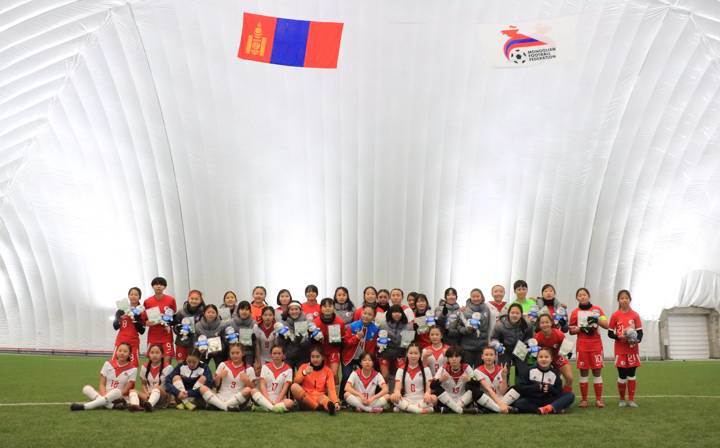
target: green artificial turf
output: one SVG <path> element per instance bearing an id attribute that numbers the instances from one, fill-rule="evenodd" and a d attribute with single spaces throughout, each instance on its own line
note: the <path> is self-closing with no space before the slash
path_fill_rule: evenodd
<path id="1" fill-rule="evenodd" d="M 225 413 L 217 411 L 197 411 L 159 410 L 151 414 L 104 410 L 71 412 L 67 405 L 5 406 L 9 403 L 54 403 L 86 400 L 80 390 L 85 383 L 97 386 L 102 358 L 22 355 L 0 355 L 0 447 L 129 446 L 271 446 L 340 447 L 344 444 L 355 447 L 416 446 L 549 446 L 622 446 L 630 448 L 646 446 L 720 446 L 720 362 L 646 362 L 638 371 L 638 409 L 618 409 L 614 369 L 609 362 L 603 372 L 607 408 L 603 409 L 580 409 L 574 406 L 564 415 L 539 416 L 531 415 L 412 415 L 391 413 L 380 415 L 360 414 L 346 410 L 334 417 L 320 413 L 294 412 L 280 415 L 257 412 Z M 660 397 L 676 394 L 683 397 Z M 695 395 L 708 398 L 687 397 Z"/>

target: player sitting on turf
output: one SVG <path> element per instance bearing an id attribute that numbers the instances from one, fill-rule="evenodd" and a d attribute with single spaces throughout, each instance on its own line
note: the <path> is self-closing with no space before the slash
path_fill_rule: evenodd
<path id="1" fill-rule="evenodd" d="M 271 357 L 271 361 L 262 366 L 260 376 L 258 379 L 258 389 L 253 395 L 254 401 L 260 406 L 266 410 L 280 413 L 285 412 L 293 408 L 295 404 L 293 400 L 287 398 L 288 393 L 293 380 L 293 373 L 292 369 L 288 364 L 284 362 L 284 350 L 282 345 L 275 345 L 270 349 Z"/>
<path id="2" fill-rule="evenodd" d="M 334 377 L 331 369 L 325 365 L 325 359 L 322 350 L 319 346 L 314 346 L 310 352 L 310 362 L 302 364 L 295 375 L 294 382 L 291 387 L 291 392 L 293 396 L 298 402 L 301 408 L 308 410 L 316 410 L 321 409 L 333 416 L 340 408 L 339 401 L 337 395 Z"/>
<path id="3" fill-rule="evenodd" d="M 156 408 L 166 408 L 170 400 L 169 394 L 165 391 L 164 384 L 167 376 L 171 374 L 174 367 L 170 364 L 165 364 L 163 357 L 163 347 L 158 344 L 154 344 L 149 347 L 147 355 L 150 360 L 142 366 L 141 373 L 142 390 L 139 394 L 142 404 L 146 411 L 150 412 Z"/>
<path id="4" fill-rule="evenodd" d="M 571 405 L 575 397 L 572 392 L 563 392 L 560 373 L 552 367 L 552 351 L 546 348 L 541 348 L 537 356 L 537 365 L 529 370 L 527 376 L 520 378 L 520 382 L 514 386 L 521 396 L 513 405 L 522 413 L 537 413 L 541 414 L 562 413 Z"/>
<path id="5" fill-rule="evenodd" d="M 397 370 L 395 377 L 395 385 L 390 398 L 398 410 L 418 414 L 433 413 L 433 407 L 438 399 L 431 394 L 430 383 L 432 376 L 429 368 L 424 367 L 420 359 L 420 348 L 418 344 L 413 342 L 407 348 L 405 361 L 402 367 Z"/>
<path id="6" fill-rule="evenodd" d="M 462 348 L 454 346 L 447 349 L 445 356 L 447 359 L 447 363 L 439 369 L 431 382 L 431 386 L 432 394 L 437 397 L 438 403 L 438 408 L 441 413 L 445 413 L 449 411 L 459 414 L 464 413 L 464 408 L 472 402 L 472 392 L 466 389 L 466 384 L 473 378 L 473 370 L 471 366 L 462 362 Z"/>
<path id="7" fill-rule="evenodd" d="M 359 358 L 360 368 L 354 371 L 350 374 L 345 387 L 345 399 L 347 403 L 353 407 L 359 412 L 365 412 L 382 413 L 388 402 L 388 386 L 381 374 L 374 369 L 375 361 L 373 355 L 369 353 L 362 353 Z"/>
<path id="8" fill-rule="evenodd" d="M 118 345 L 115 351 L 114 358 L 105 362 L 100 372 L 99 387 L 97 391 L 90 385 L 83 386 L 82 392 L 92 401 L 83 404 L 79 403 L 72 403 L 70 409 L 76 411 L 103 408 L 125 408 L 125 398 L 129 401 L 131 406 L 139 407 L 139 397 L 134 389 L 137 370 L 130 361 L 131 345 L 124 342 Z"/>
<path id="9" fill-rule="evenodd" d="M 172 372 L 166 377 L 165 386 L 166 390 L 175 397 L 178 402 L 177 409 L 193 410 L 198 406 L 203 406 L 203 392 L 198 391 L 203 387 L 209 390 L 213 385 L 213 380 L 209 367 L 200 361 L 201 355 L 199 349 L 193 349 L 187 356 L 185 362 L 178 364 Z"/>

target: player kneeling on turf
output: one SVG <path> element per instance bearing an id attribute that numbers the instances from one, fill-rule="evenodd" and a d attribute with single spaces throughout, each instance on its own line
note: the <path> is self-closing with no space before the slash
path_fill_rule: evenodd
<path id="1" fill-rule="evenodd" d="M 537 365 L 529 370 L 526 377 L 520 378 L 520 382 L 515 387 L 521 396 L 513 405 L 522 413 L 537 413 L 542 414 L 561 413 L 573 403 L 575 397 L 572 392 L 563 392 L 562 380 L 559 372 L 552 367 L 552 351 L 546 348 L 541 348 L 537 356 Z"/>
<path id="2" fill-rule="evenodd" d="M 83 404 L 74 402 L 71 406 L 71 410 L 76 411 L 103 408 L 125 408 L 125 399 L 129 400 L 132 406 L 139 406 L 139 397 L 134 389 L 137 370 L 132 364 L 130 358 L 131 348 L 130 344 L 123 342 L 116 347 L 114 358 L 105 362 L 100 372 L 99 387 L 97 391 L 90 385 L 84 386 L 82 391 L 91 401 Z"/>
<path id="3" fill-rule="evenodd" d="M 344 397 L 347 403 L 353 407 L 359 412 L 367 412 L 380 413 L 384 410 L 388 403 L 388 387 L 382 375 L 374 369 L 375 361 L 373 355 L 369 353 L 362 353 L 359 358 L 360 368 L 354 371 L 350 374 L 346 384 Z"/>
<path id="4" fill-rule="evenodd" d="M 431 382 L 431 388 L 433 395 L 437 397 L 440 412 L 444 413 L 449 409 L 455 413 L 462 414 L 465 407 L 472 403 L 472 392 L 466 389 L 466 385 L 472 378 L 473 374 L 473 370 L 469 365 L 462 362 L 463 353 L 460 347 L 454 346 L 447 349 L 445 356 L 447 359 L 447 363 L 439 369 Z"/>
<path id="5" fill-rule="evenodd" d="M 255 403 L 266 410 L 280 413 L 288 411 L 294 407 L 294 401 L 287 397 L 293 378 L 293 373 L 292 369 L 288 364 L 284 362 L 285 358 L 283 346 L 276 345 L 270 349 L 271 361 L 262 366 L 260 376 L 258 379 L 258 390 L 254 392 L 252 396 Z"/>
<path id="6" fill-rule="evenodd" d="M 482 358 L 483 364 L 477 367 L 473 372 L 473 380 L 466 386 L 473 392 L 473 401 L 480 406 L 479 411 L 489 410 L 493 412 L 504 413 L 512 412 L 516 409 L 509 406 L 520 396 L 514 389 L 508 390 L 507 378 L 508 374 L 508 369 L 506 365 L 500 365 L 496 364 L 497 356 L 497 352 L 495 348 L 491 346 L 485 346 L 482 351 Z"/>
<path id="7" fill-rule="evenodd" d="M 407 347 L 405 362 L 403 366 L 396 371 L 394 391 L 391 395 L 390 398 L 398 410 L 418 414 L 432 413 L 434 404 L 438 401 L 431 393 L 430 382 L 432 378 L 429 368 L 423 366 L 420 360 L 420 348 L 418 344 L 413 342 Z"/>
<path id="8" fill-rule="evenodd" d="M 209 367 L 204 363 L 200 361 L 201 355 L 198 349 L 193 349 L 187 356 L 185 361 L 177 365 L 173 371 L 166 377 L 165 386 L 166 391 L 175 397 L 178 402 L 177 409 L 194 410 L 197 406 L 202 405 L 203 392 L 199 389 L 208 389 L 213 386 L 213 380 Z"/>
<path id="9" fill-rule="evenodd" d="M 162 346 L 158 344 L 154 344 L 149 347 L 147 354 L 149 361 L 142 366 L 141 373 L 142 390 L 139 395 L 142 405 L 147 412 L 151 412 L 154 409 L 167 407 L 170 398 L 169 394 L 165 391 L 164 384 L 167 378 L 173 372 L 173 365 L 164 363 Z M 137 410 L 133 406 L 129 406 L 131 411 Z"/>
<path id="10" fill-rule="evenodd" d="M 325 365 L 323 353 L 321 347 L 315 346 L 310 350 L 310 362 L 301 365 L 296 374 L 290 390 L 292 394 L 302 408 L 308 410 L 315 410 L 322 409 L 328 412 L 330 415 L 334 415 L 340 408 L 335 386 L 334 375 L 331 369 Z"/>

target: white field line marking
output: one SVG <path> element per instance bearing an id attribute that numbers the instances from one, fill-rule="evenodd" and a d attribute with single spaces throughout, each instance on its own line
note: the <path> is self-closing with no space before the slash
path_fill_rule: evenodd
<path id="1" fill-rule="evenodd" d="M 636 398 L 640 399 L 649 398 L 679 398 L 702 399 L 720 399 L 720 395 L 641 395 L 636 395 Z M 24 403 L 0 403 L 0 407 L 27 406 L 41 406 L 64 405 L 69 405 L 73 402 L 28 402 Z M 615 395 L 606 395 L 602 398 L 619 398 Z"/>

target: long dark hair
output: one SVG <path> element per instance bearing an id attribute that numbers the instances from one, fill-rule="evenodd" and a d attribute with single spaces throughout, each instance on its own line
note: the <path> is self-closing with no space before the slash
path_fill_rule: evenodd
<path id="1" fill-rule="evenodd" d="M 405 363 L 402 376 L 401 383 L 401 396 L 404 396 L 405 392 L 405 380 L 407 372 L 409 365 L 409 360 L 406 354 L 409 352 L 410 348 L 415 347 L 422 353 L 422 349 L 420 348 L 419 344 L 415 342 L 411 342 L 406 350 Z M 423 390 L 425 393 L 426 383 L 426 377 L 422 360 L 422 356 L 418 360 L 418 365 L 422 374 L 423 382 Z"/>
<path id="2" fill-rule="evenodd" d="M 347 288 L 343 286 L 340 286 L 336 288 L 333 298 L 333 302 L 337 305 L 337 292 L 341 290 L 345 292 L 347 299 L 346 304 L 347 302 L 348 310 L 350 311 L 354 311 L 354 305 L 350 297 L 349 292 Z"/>
<path id="3" fill-rule="evenodd" d="M 145 367 L 146 367 L 146 373 L 145 378 L 146 382 L 149 382 L 149 378 L 151 371 L 151 362 L 149 359 Z M 160 367 L 158 375 L 158 380 L 160 380 L 160 376 L 162 372 L 165 365 L 164 356 L 160 357 Z M 151 344 L 148 348 L 147 353 L 149 353 L 152 348 L 156 347 L 160 350 L 162 356 L 163 355 L 163 348 L 161 344 Z"/>

